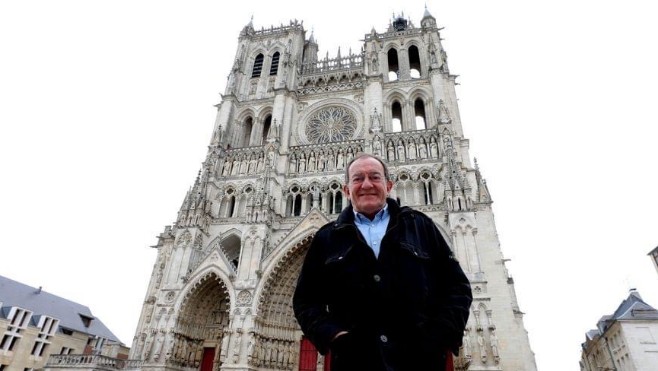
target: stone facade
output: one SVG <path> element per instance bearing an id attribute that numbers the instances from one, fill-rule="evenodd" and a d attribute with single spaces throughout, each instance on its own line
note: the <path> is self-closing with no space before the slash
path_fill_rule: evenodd
<path id="1" fill-rule="evenodd" d="M 387 31 L 366 33 L 361 52 L 318 59 L 318 45 L 297 20 L 283 26 L 257 30 L 250 23 L 241 31 L 235 59 L 217 115 L 206 158 L 198 176 L 181 207 L 175 225 L 166 227 L 156 246 L 158 254 L 131 351 L 131 359 L 142 359 L 144 369 L 284 370 L 321 369 L 323 358 L 307 358 L 301 333 L 292 312 L 291 299 L 304 255 L 316 229 L 335 218 L 348 203 L 342 191 L 346 163 L 359 152 L 375 153 L 389 163 L 395 186 L 390 196 L 431 216 L 446 236 L 473 283 L 474 301 L 461 355 L 455 360 L 456 370 L 537 370 L 511 280 L 498 241 L 488 188 L 476 164 L 470 163 L 468 139 L 464 139 L 455 90 L 455 76 L 450 74 L 435 19 L 426 11 L 418 27 L 403 17 L 393 18 Z"/>
<path id="2" fill-rule="evenodd" d="M 637 291 L 632 290 L 628 298 L 622 302 L 613 314 L 602 317 L 597 324 L 597 328 L 588 332 L 586 336 L 586 340 L 582 345 L 582 351 L 580 365 L 582 371 L 615 370 L 646 371 L 655 370 L 658 364 L 658 310 L 644 302 Z"/>

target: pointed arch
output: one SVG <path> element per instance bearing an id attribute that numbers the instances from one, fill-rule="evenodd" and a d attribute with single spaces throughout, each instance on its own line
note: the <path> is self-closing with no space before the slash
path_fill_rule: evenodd
<path id="1" fill-rule="evenodd" d="M 411 45 L 408 49 L 408 56 L 409 60 L 410 74 L 411 78 L 421 78 L 421 63 L 419 51 L 417 45 Z"/>
<path id="2" fill-rule="evenodd" d="M 277 50 L 272 56 L 270 70 L 269 74 L 270 76 L 277 75 L 278 71 L 280 54 Z"/>
<path id="3" fill-rule="evenodd" d="M 261 144 L 265 144 L 267 140 L 269 132 L 271 128 L 272 121 L 272 117 L 271 115 L 267 115 L 263 123 L 263 127 L 261 139 Z"/>
<path id="4" fill-rule="evenodd" d="M 260 53 L 255 57 L 251 76 L 252 78 L 256 78 L 261 76 L 264 58 L 264 54 Z"/>
<path id="5" fill-rule="evenodd" d="M 417 98 L 414 102 L 414 107 L 415 125 L 416 130 L 423 130 L 427 128 L 427 119 L 425 107 L 425 104 L 422 98 Z"/>
<path id="6" fill-rule="evenodd" d="M 398 80 L 400 71 L 397 49 L 392 47 L 388 50 L 387 54 L 388 66 L 388 81 L 394 81 Z"/>
<path id="7" fill-rule="evenodd" d="M 170 333 L 168 352 L 164 354 L 166 363 L 180 367 L 197 367 L 202 360 L 204 347 L 211 343 L 218 355 L 221 341 L 229 324 L 229 315 L 230 305 L 232 301 L 225 280 L 221 273 L 214 268 L 209 268 L 192 278 L 179 297 L 176 307 L 180 308 L 177 314 L 175 323 Z"/>

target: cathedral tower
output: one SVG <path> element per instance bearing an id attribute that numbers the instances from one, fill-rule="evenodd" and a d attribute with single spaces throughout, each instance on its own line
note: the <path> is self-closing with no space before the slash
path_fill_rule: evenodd
<path id="1" fill-rule="evenodd" d="M 446 237 L 472 283 L 474 298 L 463 346 L 454 366 L 459 370 L 537 370 L 523 320 L 499 244 L 488 189 L 476 163 L 470 161 L 468 139 L 464 139 L 455 90 L 455 75 L 451 75 L 435 18 L 426 10 L 419 27 L 403 16 L 392 18 L 388 29 L 366 33 L 361 51 L 318 56 L 318 44 L 299 22 L 256 30 L 251 22 L 241 30 L 236 55 L 218 111 L 206 158 L 194 183 L 181 205 L 175 225 L 166 227 L 156 246 L 158 253 L 131 351 L 131 359 L 142 360 L 142 369 L 259 370 L 317 370 L 324 363 L 299 330 L 290 304 L 305 252 L 317 228 L 336 218 L 348 201 L 342 191 L 346 163 L 359 152 L 373 153 L 388 162 L 395 185 L 390 196 L 431 216 Z"/>

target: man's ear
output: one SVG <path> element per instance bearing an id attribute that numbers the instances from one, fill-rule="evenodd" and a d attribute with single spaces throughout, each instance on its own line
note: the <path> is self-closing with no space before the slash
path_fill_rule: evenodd
<path id="1" fill-rule="evenodd" d="M 392 189 L 394 184 L 391 180 L 387 180 L 386 183 L 387 194 L 388 192 L 389 194 Z"/>
<path id="2" fill-rule="evenodd" d="M 350 193 L 349 188 L 347 184 L 344 184 L 342 188 L 344 194 L 346 198 L 350 199 Z"/>

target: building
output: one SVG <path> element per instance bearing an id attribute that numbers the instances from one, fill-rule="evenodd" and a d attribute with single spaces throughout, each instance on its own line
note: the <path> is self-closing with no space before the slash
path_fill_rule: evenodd
<path id="1" fill-rule="evenodd" d="M 581 370 L 588 371 L 614 370 L 625 371 L 655 371 L 658 364 L 658 311 L 644 302 L 637 291 L 631 290 L 628 298 L 623 301 L 612 315 L 603 316 L 597 323 L 597 328 L 586 333 L 586 340 L 582 345 L 582 352 L 580 364 Z"/>
<path id="2" fill-rule="evenodd" d="M 359 151 L 381 156 L 390 165 L 395 184 L 392 194 L 401 204 L 414 207 L 430 215 L 450 242 L 473 285 L 474 301 L 461 355 L 455 361 L 456 370 L 537 370 L 516 297 L 513 279 L 509 276 L 496 232 L 491 197 L 477 164 L 469 158 L 469 140 L 464 138 L 455 91 L 455 76 L 450 73 L 435 18 L 426 10 L 418 26 L 404 17 L 394 17 L 386 30 L 367 32 L 360 53 L 319 58 L 316 40 L 299 22 L 256 30 L 251 22 L 241 30 L 236 55 L 216 118 L 207 153 L 196 180 L 181 205 L 175 225 L 165 227 L 156 244 L 157 256 L 129 358 L 143 361 L 143 369 L 262 370 L 320 370 L 324 362 L 299 330 L 290 304 L 304 255 L 317 228 L 334 219 L 348 203 L 342 191 L 346 163 Z"/>
<path id="3" fill-rule="evenodd" d="M 650 251 L 648 255 L 649 255 L 653 263 L 653 264 L 657 271 L 658 271 L 658 247 L 657 247 Z"/>
<path id="4" fill-rule="evenodd" d="M 49 293 L 41 289 L 28 286 L 0 275 L 0 332 L 2 336 L 0 343 L 0 371 L 29 371 L 43 368 L 51 355 L 59 355 L 63 357 L 79 359 L 83 356 L 121 358 L 126 359 L 130 351 L 119 340 L 98 318 L 94 317 L 88 307 Z"/>

